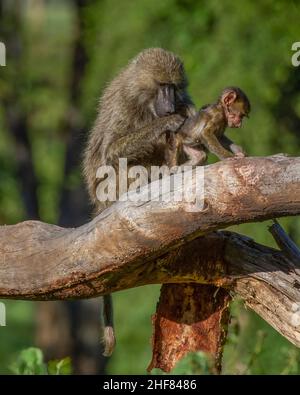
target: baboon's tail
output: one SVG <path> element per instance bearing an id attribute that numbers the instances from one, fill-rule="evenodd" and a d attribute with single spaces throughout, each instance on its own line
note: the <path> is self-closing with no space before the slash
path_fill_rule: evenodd
<path id="1" fill-rule="evenodd" d="M 111 356 L 114 350 L 115 345 L 116 341 L 114 332 L 113 321 L 113 306 L 111 293 L 107 295 L 104 295 L 103 300 L 103 311 L 104 325 L 103 338 L 104 350 L 103 355 L 107 357 Z"/>

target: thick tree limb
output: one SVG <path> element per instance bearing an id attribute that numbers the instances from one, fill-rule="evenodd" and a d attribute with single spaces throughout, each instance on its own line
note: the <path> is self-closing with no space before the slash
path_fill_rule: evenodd
<path id="1" fill-rule="evenodd" d="M 291 341 L 300 347 L 300 329 L 293 324 L 293 305 L 300 303 L 300 280 L 295 271 L 291 271 L 287 256 L 279 251 L 259 245 L 244 237 L 226 232 L 212 234 L 187 243 L 187 241 L 219 228 L 247 221 L 258 221 L 269 218 L 300 213 L 300 158 L 289 158 L 281 157 L 231 159 L 205 167 L 205 208 L 201 211 L 190 212 L 192 204 L 185 201 L 175 202 L 148 201 L 141 204 L 129 202 L 118 202 L 88 224 L 76 229 L 66 229 L 38 222 L 27 222 L 12 226 L 0 227 L 0 297 L 37 300 L 45 300 L 93 297 L 107 293 L 151 283 L 186 283 L 190 282 L 212 284 L 232 290 L 241 296 L 245 302 Z"/>
<path id="2" fill-rule="evenodd" d="M 152 282 L 159 282 L 162 275 L 159 264 L 155 266 L 150 274 L 151 261 L 173 248 L 183 245 L 187 241 L 214 230 L 243 222 L 256 221 L 287 215 L 300 214 L 300 158 L 289 158 L 281 156 L 265 158 L 253 158 L 231 159 L 205 167 L 205 199 L 206 205 L 203 211 L 190 212 L 192 204 L 185 201 L 177 202 L 157 202 L 149 201 L 142 203 L 118 202 L 87 224 L 75 229 L 67 229 L 39 222 L 30 221 L 11 226 L 0 226 L 0 296 L 27 299 L 64 299 L 77 297 L 82 298 L 91 297 Z M 202 282 L 193 276 L 192 281 Z M 142 190 L 146 193 L 147 186 Z M 134 273 L 138 275 L 136 279 Z"/>

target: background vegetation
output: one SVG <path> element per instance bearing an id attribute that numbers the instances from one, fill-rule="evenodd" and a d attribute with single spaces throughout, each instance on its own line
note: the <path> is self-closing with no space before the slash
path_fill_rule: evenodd
<path id="1" fill-rule="evenodd" d="M 253 111 L 242 129 L 229 132 L 232 138 L 244 146 L 250 155 L 266 155 L 281 152 L 299 156 L 300 148 L 300 69 L 291 65 L 292 43 L 300 40 L 300 7 L 298 1 L 278 0 L 245 1 L 212 0 L 0 0 L 0 40 L 7 46 L 7 66 L 0 69 L 0 224 L 12 224 L 32 217 L 66 226 L 75 226 L 85 222 L 89 217 L 88 201 L 82 183 L 80 164 L 82 151 L 87 133 L 95 117 L 98 98 L 105 84 L 139 51 L 149 46 L 160 46 L 178 53 L 185 63 L 190 82 L 190 93 L 198 106 L 213 101 L 224 86 L 238 85 L 246 91 L 252 102 Z M 100 358 L 98 339 L 98 304 L 91 302 L 51 303 L 7 302 L 7 327 L 0 327 L 0 373 L 21 372 L 12 367 L 22 349 L 37 345 L 43 348 L 46 360 L 72 356 L 73 372 L 144 373 L 150 358 L 151 315 L 154 311 L 159 293 L 159 286 L 149 286 L 115 294 L 115 310 L 118 345 L 115 353 L 109 362 Z M 232 308 L 233 317 L 224 357 L 224 373 L 300 374 L 300 352 L 253 313 L 245 310 L 240 302 L 236 301 Z M 234 228 L 239 232 L 249 235 L 259 242 L 271 245 L 272 241 L 268 234 L 266 223 L 245 225 Z M 179 373 L 202 373 L 208 371 L 202 355 L 193 355 L 186 358 L 175 370 Z M 292 218 L 280 221 L 300 245 L 300 219 Z"/>

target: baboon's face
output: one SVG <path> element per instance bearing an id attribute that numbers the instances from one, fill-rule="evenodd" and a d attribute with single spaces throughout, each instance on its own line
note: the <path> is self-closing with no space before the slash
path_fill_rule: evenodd
<path id="1" fill-rule="evenodd" d="M 239 128 L 242 126 L 242 122 L 245 116 L 249 116 L 250 109 L 250 105 L 248 99 L 239 98 L 236 91 L 232 89 L 225 92 L 222 96 L 221 101 L 224 111 L 227 122 L 228 127 L 233 128 Z"/>
<path id="2" fill-rule="evenodd" d="M 162 117 L 173 114 L 176 112 L 176 88 L 174 84 L 163 83 L 159 83 L 158 85 L 157 83 L 157 92 L 155 96 L 154 108 L 155 112 L 158 117 Z"/>

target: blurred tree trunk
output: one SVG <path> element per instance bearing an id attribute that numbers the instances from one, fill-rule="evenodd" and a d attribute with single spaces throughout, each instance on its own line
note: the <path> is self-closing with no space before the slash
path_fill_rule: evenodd
<path id="1" fill-rule="evenodd" d="M 77 374 L 103 374 L 107 359 L 101 355 L 100 333 L 101 299 L 75 301 L 55 302 L 42 303 L 38 309 L 37 332 L 36 336 L 38 345 L 43 349 L 47 360 L 71 356 L 72 360 L 73 372 Z M 84 118 L 82 114 L 80 102 L 82 85 L 84 78 L 88 59 L 84 39 L 84 16 L 85 8 L 90 1 L 82 0 L 74 0 L 75 15 L 74 37 L 69 86 L 69 107 L 63 121 L 62 129 L 66 145 L 66 152 L 63 187 L 61 194 L 59 212 L 60 212 L 59 225 L 66 227 L 76 227 L 86 222 L 89 217 L 89 198 L 82 183 L 70 188 L 70 177 L 76 173 L 81 172 L 82 149 L 84 145 L 84 140 L 87 132 Z"/>
<path id="2" fill-rule="evenodd" d="M 2 100 L 7 126 L 14 138 L 16 169 L 16 177 L 21 187 L 21 193 L 27 219 L 39 219 L 38 195 L 37 197 L 38 182 L 33 163 L 33 156 L 29 132 L 29 111 L 24 105 L 24 95 L 23 88 L 26 83 L 26 72 L 23 67 L 24 53 L 24 41 L 23 20 L 26 4 L 21 0 L 1 0 L 0 5 L 0 35 L 7 47 L 9 67 L 3 68 L 3 74 L 9 87 Z M 100 343 L 100 321 L 101 299 L 84 301 L 40 303 L 37 310 L 37 322 L 36 337 L 38 345 L 43 349 L 47 360 L 71 356 L 73 364 L 74 373 L 83 373 L 96 374 L 103 373 L 107 360 L 101 356 Z M 71 176 L 76 172 L 80 172 L 81 152 L 83 146 L 86 129 L 80 106 L 81 88 L 87 62 L 87 58 L 83 36 L 84 22 L 84 11 L 90 0 L 74 0 L 75 23 L 74 30 L 74 48 L 72 56 L 69 86 L 69 107 L 62 125 L 66 146 L 66 152 L 63 188 L 61 192 L 59 225 L 69 227 L 77 226 L 87 221 L 89 217 L 89 200 L 82 183 L 72 188 L 69 181 Z M 38 24 L 43 17 L 45 4 L 43 0 L 33 0 L 27 5 L 36 7 L 35 19 Z"/>
<path id="3" fill-rule="evenodd" d="M 24 8 L 21 0 L 7 1 L 3 0 L 0 4 L 0 35 L 3 39 L 7 48 L 7 54 L 9 61 L 9 65 L 3 69 L 3 75 L 10 87 L 2 97 L 2 103 L 4 110 L 7 127 L 13 136 L 15 145 L 16 177 L 20 184 L 22 197 L 27 218 L 39 219 L 37 191 L 38 184 L 34 168 L 32 156 L 32 149 L 30 144 L 28 118 L 28 113 L 22 100 L 22 92 L 26 79 L 24 74 L 22 58 L 23 54 L 24 46 L 22 19 Z"/>

